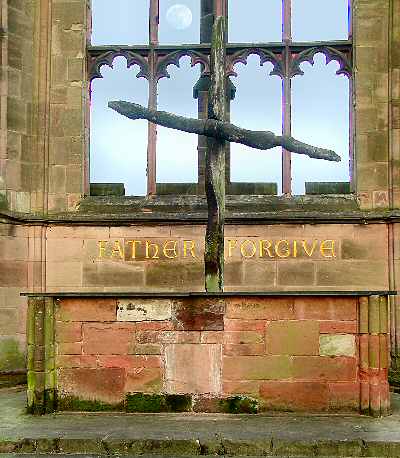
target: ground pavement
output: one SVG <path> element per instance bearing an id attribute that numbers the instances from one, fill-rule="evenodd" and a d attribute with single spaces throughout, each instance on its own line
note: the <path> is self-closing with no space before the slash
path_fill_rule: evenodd
<path id="1" fill-rule="evenodd" d="M 39 453 L 47 455 L 56 453 L 80 458 L 84 456 L 117 455 L 162 457 L 225 456 L 258 456 L 303 457 L 314 456 L 335 457 L 382 457 L 400 458 L 400 395 L 394 395 L 393 415 L 382 419 L 354 416 L 319 416 L 278 415 L 272 416 L 256 415 L 186 414 L 107 414 L 103 413 L 89 414 L 65 413 L 36 417 L 24 414 L 25 394 L 23 390 L 0 390 L 0 458 Z"/>

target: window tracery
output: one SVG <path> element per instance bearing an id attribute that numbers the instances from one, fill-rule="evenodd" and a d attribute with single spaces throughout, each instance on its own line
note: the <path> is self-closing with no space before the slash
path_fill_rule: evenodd
<path id="1" fill-rule="evenodd" d="M 236 27 L 235 22 L 240 11 L 235 9 L 244 2 L 253 14 L 260 16 L 267 2 L 263 1 L 263 9 L 257 0 L 250 0 L 246 2 L 239 0 L 183 0 L 179 2 L 167 0 L 137 0 L 123 2 L 125 6 L 135 4 L 139 5 L 137 12 L 142 15 L 141 21 L 148 21 L 148 44 L 139 43 L 122 45 L 113 43 L 100 45 L 97 37 L 95 44 L 88 46 L 88 55 L 89 77 L 91 81 L 102 77 L 101 68 L 105 65 L 111 67 L 117 57 L 125 57 L 128 69 L 136 64 L 140 69 L 136 76 L 147 79 L 149 85 L 148 106 L 155 109 L 158 105 L 158 97 L 159 81 L 170 76 L 168 68 L 171 65 L 179 67 L 182 57 L 190 57 L 192 67 L 200 65 L 201 71 L 200 80 L 192 91 L 198 100 L 199 116 L 204 115 L 204 96 L 209 73 L 210 31 L 213 14 L 219 11 L 234 19 L 229 22 L 232 28 Z M 247 64 L 249 56 L 255 55 L 259 56 L 261 66 L 268 62 L 272 64 L 270 74 L 279 76 L 282 81 L 282 134 L 292 134 L 292 111 L 293 81 L 304 74 L 303 63 L 307 62 L 314 66 L 315 56 L 321 53 L 325 56 L 327 65 L 333 60 L 339 64 L 335 74 L 352 78 L 351 3 L 347 0 L 326 1 L 328 10 L 336 5 L 340 10 L 341 22 L 348 12 L 348 24 L 340 23 L 339 39 L 324 41 L 309 41 L 297 42 L 292 40 L 292 31 L 299 37 L 314 37 L 314 35 L 305 33 L 298 24 L 305 16 L 300 11 L 300 4 L 306 0 L 284 0 L 275 2 L 273 10 L 280 7 L 282 33 L 280 42 L 227 42 L 226 74 L 232 79 L 237 73 L 235 67 L 238 63 Z M 176 43 L 166 44 L 168 36 L 163 32 L 163 43 L 160 45 L 160 25 L 165 28 L 168 21 L 168 14 L 175 5 L 186 6 L 179 26 L 190 20 L 195 22 L 199 35 L 192 33 L 195 42 L 190 44 L 177 44 L 178 39 L 170 40 Z M 149 123 L 148 132 L 147 163 L 147 194 L 156 194 L 156 181 L 157 127 Z M 293 193 L 292 180 L 292 161 L 290 152 L 282 151 L 282 193 L 289 195 Z M 202 183 L 202 156 L 204 152 L 204 146 L 199 138 L 198 148 L 199 154 L 198 178 L 200 194 Z M 91 0 L 96 14 L 96 3 L 108 3 L 103 0 Z M 352 162 L 352 143 L 350 134 L 349 158 Z M 234 99 L 235 88 L 232 87 L 228 99 Z M 98 37 L 96 21 L 94 16 L 94 36 Z M 187 9 L 193 10 L 191 19 L 186 16 Z M 348 31 L 347 37 L 342 36 L 346 27 Z M 112 2 L 112 9 L 117 8 L 116 2 Z M 148 14 L 142 13 L 148 6 Z M 265 177 L 268 181 L 268 170 Z M 135 17 L 135 23 L 139 20 Z"/>

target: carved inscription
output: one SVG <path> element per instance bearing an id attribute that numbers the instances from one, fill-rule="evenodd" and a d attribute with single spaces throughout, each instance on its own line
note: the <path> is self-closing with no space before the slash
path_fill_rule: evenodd
<path id="1" fill-rule="evenodd" d="M 312 258 L 318 257 L 332 260 L 336 258 L 337 242 L 332 239 L 320 240 L 316 239 L 306 240 L 292 240 L 288 239 L 272 240 L 254 238 L 243 240 L 226 238 L 225 243 L 225 259 L 240 257 L 244 259 L 257 259 Z M 176 239 L 152 240 L 139 240 L 124 239 L 120 240 L 98 240 L 98 259 L 129 261 L 150 260 L 197 259 L 202 261 L 204 254 L 204 248 L 199 241 Z"/>

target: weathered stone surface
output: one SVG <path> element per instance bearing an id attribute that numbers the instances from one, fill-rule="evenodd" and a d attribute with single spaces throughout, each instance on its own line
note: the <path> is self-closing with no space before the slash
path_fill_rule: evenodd
<path id="1" fill-rule="evenodd" d="M 260 395 L 264 402 L 266 410 L 289 411 L 306 411 L 306 412 L 327 410 L 328 406 L 328 384 L 320 382 L 301 382 L 269 381 L 261 384 L 260 389 Z"/>
<path id="2" fill-rule="evenodd" d="M 117 321 L 160 321 L 169 320 L 172 316 L 172 301 L 169 299 L 119 299 L 117 302 Z"/>
<path id="3" fill-rule="evenodd" d="M 314 321 L 275 321 L 266 326 L 266 350 L 268 354 L 293 355 L 319 355 L 319 324 Z"/>
<path id="4" fill-rule="evenodd" d="M 73 369 L 59 369 L 57 379 L 60 392 L 65 396 L 74 396 L 84 400 L 92 400 L 101 401 L 114 404 L 123 400 L 126 377 L 124 368 L 103 368 L 97 369 L 75 368 Z"/>
<path id="5" fill-rule="evenodd" d="M 355 339 L 355 335 L 324 335 L 320 337 L 320 356 L 345 356 L 354 357 L 356 349 Z"/>
<path id="6" fill-rule="evenodd" d="M 177 300 L 174 302 L 173 311 L 173 321 L 176 329 L 182 330 L 205 331 L 214 331 L 223 330 L 223 323 L 225 306 L 223 300 L 216 298 L 193 298 Z"/>
<path id="7" fill-rule="evenodd" d="M 219 393 L 221 390 L 221 345 L 210 344 L 204 345 L 172 344 L 166 346 L 165 350 L 166 378 L 166 388 L 169 393 Z"/>
<path id="8" fill-rule="evenodd" d="M 235 357 L 225 356 L 223 359 L 223 379 L 228 381 L 229 380 L 274 380 L 287 379 L 292 377 L 292 360 L 287 356 L 247 356 Z"/>
<path id="9" fill-rule="evenodd" d="M 62 321 L 92 322 L 115 321 L 116 317 L 116 312 L 117 306 L 115 298 L 98 298 L 94 299 L 86 298 L 66 298 L 61 300 L 56 313 L 57 320 Z"/>
<path id="10" fill-rule="evenodd" d="M 113 323 L 108 324 L 95 323 L 91 324 L 83 324 L 83 334 L 84 338 L 83 343 L 83 352 L 87 355 L 95 355 L 99 354 L 106 355 L 127 355 L 134 335 L 134 327 L 127 324 Z"/>

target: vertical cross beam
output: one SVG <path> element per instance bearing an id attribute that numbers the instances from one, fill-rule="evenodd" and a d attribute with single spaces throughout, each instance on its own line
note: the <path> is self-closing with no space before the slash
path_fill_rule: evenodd
<path id="1" fill-rule="evenodd" d="M 216 138 L 208 138 L 208 146 L 206 156 L 206 192 L 208 207 L 208 219 L 205 243 L 205 288 L 207 292 L 222 292 L 224 284 L 224 231 L 225 209 L 225 158 L 226 142 Z M 225 69 L 226 39 L 226 20 L 224 16 L 217 16 L 214 24 L 210 57 L 211 79 L 208 104 L 209 118 L 222 121 L 226 119 L 226 73 Z"/>

